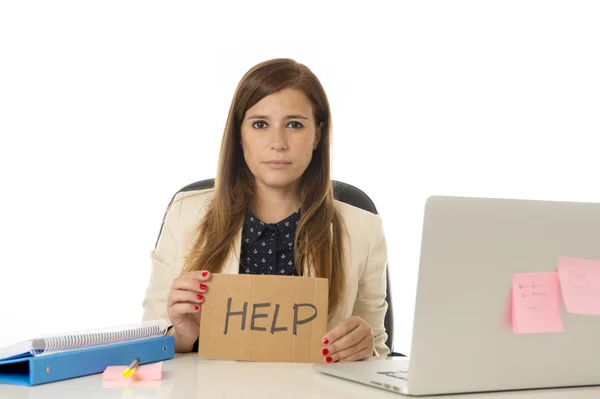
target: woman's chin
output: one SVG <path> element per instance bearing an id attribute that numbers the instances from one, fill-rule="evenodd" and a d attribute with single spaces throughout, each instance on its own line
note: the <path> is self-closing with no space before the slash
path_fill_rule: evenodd
<path id="1" fill-rule="evenodd" d="M 294 177 L 281 175 L 282 176 L 263 176 L 257 179 L 261 181 L 264 186 L 269 188 L 276 189 L 285 189 L 290 187 L 298 183 L 298 179 L 292 178 Z"/>

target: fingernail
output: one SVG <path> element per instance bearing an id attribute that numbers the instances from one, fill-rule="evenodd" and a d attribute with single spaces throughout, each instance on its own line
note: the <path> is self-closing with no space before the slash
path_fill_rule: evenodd
<path id="1" fill-rule="evenodd" d="M 328 356 L 325 360 L 326 360 L 327 364 L 328 363 L 332 362 L 333 359 L 331 359 L 333 358 Z"/>
<path id="2" fill-rule="evenodd" d="M 340 361 L 338 360 L 337 360 L 333 363 L 338 363 Z"/>
<path id="3" fill-rule="evenodd" d="M 199 300 L 203 300 L 204 297 L 202 296 L 204 295 L 198 294 L 197 295 L 197 299 Z"/>
<path id="4" fill-rule="evenodd" d="M 324 346 L 325 345 L 329 344 L 329 340 L 326 338 L 324 338 L 322 342 L 323 342 Z"/>
<path id="5" fill-rule="evenodd" d="M 200 289 L 203 290 L 207 290 L 207 286 L 204 284 L 200 284 Z"/>
<path id="6" fill-rule="evenodd" d="M 208 273 L 208 271 L 207 273 L 206 271 L 202 273 L 202 277 L 207 277 Z"/>
<path id="7" fill-rule="evenodd" d="M 199 306 L 197 305 L 195 305 L 194 308 L 195 310 L 199 310 Z"/>
<path id="8" fill-rule="evenodd" d="M 329 354 L 329 350 L 327 348 L 323 348 L 322 350 L 322 354 L 324 355 L 328 355 Z"/>

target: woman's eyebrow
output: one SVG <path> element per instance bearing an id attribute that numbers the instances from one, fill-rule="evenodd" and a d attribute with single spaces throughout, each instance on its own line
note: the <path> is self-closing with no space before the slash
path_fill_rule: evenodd
<path id="1" fill-rule="evenodd" d="M 286 115 L 285 118 L 288 119 L 303 119 L 308 120 L 308 118 L 302 115 L 298 114 L 293 114 L 291 115 Z M 248 119 L 269 119 L 268 116 L 264 115 L 252 115 L 247 118 Z"/>

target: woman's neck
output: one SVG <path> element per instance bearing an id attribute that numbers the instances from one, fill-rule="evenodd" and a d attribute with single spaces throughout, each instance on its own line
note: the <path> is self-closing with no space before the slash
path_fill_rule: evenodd
<path id="1" fill-rule="evenodd" d="M 264 223 L 276 223 L 284 219 L 300 208 L 301 202 L 298 185 L 292 187 L 280 189 L 276 188 L 266 187 L 261 184 L 256 184 L 255 191 L 255 200 L 252 209 L 253 213 Z"/>

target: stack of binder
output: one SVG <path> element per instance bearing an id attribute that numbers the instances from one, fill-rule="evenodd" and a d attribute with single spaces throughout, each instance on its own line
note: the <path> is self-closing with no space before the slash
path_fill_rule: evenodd
<path id="1" fill-rule="evenodd" d="M 0 348 L 0 383 L 31 386 L 104 372 L 106 366 L 117 365 L 127 365 L 135 358 L 139 358 L 141 365 L 170 359 L 174 357 L 174 341 L 172 336 L 166 336 L 170 324 L 163 319 L 131 325 L 73 333 L 44 336 L 21 342 L 5 348 Z"/>

